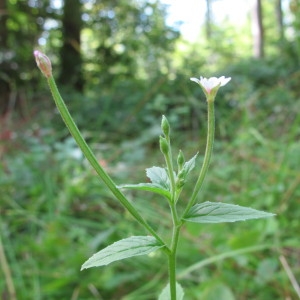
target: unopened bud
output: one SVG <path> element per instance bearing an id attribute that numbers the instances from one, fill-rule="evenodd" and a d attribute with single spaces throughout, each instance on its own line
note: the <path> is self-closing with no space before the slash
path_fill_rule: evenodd
<path id="1" fill-rule="evenodd" d="M 163 154 L 166 155 L 168 154 L 169 150 L 169 145 L 166 139 L 167 138 L 165 138 L 161 136 L 160 135 L 160 139 L 159 141 L 160 145 L 160 149 Z"/>
<path id="2" fill-rule="evenodd" d="M 180 150 L 178 155 L 177 160 L 178 169 L 180 170 L 182 169 L 185 162 L 185 159 L 183 154 L 181 150 Z"/>
<path id="3" fill-rule="evenodd" d="M 43 53 L 35 49 L 34 54 L 37 65 L 43 74 L 44 76 L 48 78 L 52 76 L 52 68 L 50 59 Z"/>
<path id="4" fill-rule="evenodd" d="M 169 138 L 170 130 L 170 126 L 168 121 L 166 117 L 163 114 L 162 118 L 161 127 L 162 131 L 167 139 Z"/>
<path id="5" fill-rule="evenodd" d="M 176 187 L 177 189 L 181 189 L 185 184 L 185 179 L 183 178 L 178 178 L 176 182 Z"/>

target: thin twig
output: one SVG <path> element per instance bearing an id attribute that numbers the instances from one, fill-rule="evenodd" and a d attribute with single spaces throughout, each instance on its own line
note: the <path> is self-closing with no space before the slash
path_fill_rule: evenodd
<path id="1" fill-rule="evenodd" d="M 97 297 L 95 298 L 99 300 L 103 300 L 103 299 L 99 292 L 93 284 L 89 284 L 88 287 L 88 288 L 91 292 L 93 295 L 93 296 Z"/>
<path id="2" fill-rule="evenodd" d="M 299 298 L 300 300 L 300 287 L 286 259 L 283 255 L 280 255 L 279 259 L 283 267 L 286 272 L 289 279 L 295 291 Z"/>
<path id="3" fill-rule="evenodd" d="M 17 300 L 16 293 L 14 285 L 12 278 L 11 272 L 6 258 L 2 241 L 1 234 L 0 237 L 0 264 L 5 277 L 6 282 L 9 295 L 9 299 L 13 300 Z"/>
<path id="4" fill-rule="evenodd" d="M 223 260 L 227 258 L 231 258 L 236 256 L 264 250 L 273 248 L 273 245 L 266 244 L 264 245 L 260 245 L 248 247 L 240 249 L 222 253 L 218 255 L 213 256 L 196 263 L 185 269 L 176 277 L 179 279 L 181 279 L 185 277 L 190 273 L 195 271 L 198 270 L 203 267 L 217 262 Z"/>

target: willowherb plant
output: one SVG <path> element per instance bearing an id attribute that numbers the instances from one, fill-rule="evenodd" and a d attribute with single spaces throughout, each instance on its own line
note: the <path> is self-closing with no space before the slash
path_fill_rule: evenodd
<path id="1" fill-rule="evenodd" d="M 195 166 L 197 154 L 186 162 L 183 153 L 179 151 L 176 168 L 174 169 L 170 137 L 170 126 L 166 117 L 162 116 L 161 128 L 162 134 L 159 140 L 160 148 L 165 160 L 166 168 L 158 167 L 152 167 L 146 170 L 147 177 L 152 181 L 147 183 L 116 185 L 111 178 L 99 164 L 92 151 L 83 138 L 60 95 L 52 75 L 52 69 L 50 60 L 46 55 L 36 50 L 34 54 L 38 66 L 47 79 L 54 100 L 67 127 L 88 160 L 99 176 L 119 201 L 128 211 L 145 229 L 151 235 L 141 236 L 134 236 L 118 241 L 96 253 L 82 265 L 81 270 L 93 267 L 103 266 L 122 259 L 148 254 L 159 249 L 164 252 L 168 259 L 169 281 L 159 296 L 158 300 L 181 300 L 185 297 L 182 287 L 176 280 L 176 256 L 180 233 L 183 226 L 186 222 L 205 223 L 215 223 L 232 222 L 271 217 L 275 215 L 274 214 L 236 205 L 217 202 L 210 202 L 196 203 L 198 195 L 207 173 L 212 152 L 214 139 L 214 101 L 220 87 L 225 85 L 232 79 L 223 77 L 217 78 L 191 78 L 191 80 L 199 84 L 206 97 L 208 108 L 208 127 L 206 147 L 203 164 L 193 190 L 182 214 L 177 210 L 177 204 L 189 174 Z M 168 244 L 146 221 L 134 206 L 121 191 L 123 189 L 131 189 L 151 192 L 165 198 L 169 205 L 172 222 L 171 242 Z"/>

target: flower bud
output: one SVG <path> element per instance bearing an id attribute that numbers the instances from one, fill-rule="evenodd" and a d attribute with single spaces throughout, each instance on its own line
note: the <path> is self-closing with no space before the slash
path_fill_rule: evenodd
<path id="1" fill-rule="evenodd" d="M 185 184 L 186 181 L 185 178 L 178 178 L 176 182 L 176 189 L 180 190 Z"/>
<path id="2" fill-rule="evenodd" d="M 166 139 L 167 138 L 165 138 L 161 136 L 160 135 L 160 139 L 159 141 L 160 145 L 160 149 L 163 154 L 166 155 L 168 154 L 169 150 L 169 145 Z"/>
<path id="3" fill-rule="evenodd" d="M 37 65 L 43 74 L 44 76 L 48 78 L 52 76 L 52 68 L 50 59 L 43 53 L 35 49 L 34 54 Z"/>
<path id="4" fill-rule="evenodd" d="M 185 159 L 183 154 L 181 150 L 180 150 L 178 155 L 177 160 L 178 169 L 180 170 L 182 169 L 185 162 Z"/>
<path id="5" fill-rule="evenodd" d="M 170 130 L 170 126 L 168 121 L 166 117 L 163 114 L 162 118 L 161 127 L 162 131 L 167 139 L 169 138 Z"/>

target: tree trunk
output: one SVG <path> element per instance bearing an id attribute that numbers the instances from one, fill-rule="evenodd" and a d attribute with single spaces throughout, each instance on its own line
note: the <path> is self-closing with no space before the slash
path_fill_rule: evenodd
<path id="1" fill-rule="evenodd" d="M 80 92 L 83 90 L 84 83 L 83 80 L 82 67 L 81 46 L 80 35 L 82 26 L 81 11 L 81 4 L 80 0 L 64 0 L 64 10 L 62 22 L 63 40 L 63 44 L 60 52 L 61 64 L 61 71 L 59 80 L 62 84 L 67 85 Z"/>
<path id="2" fill-rule="evenodd" d="M 205 27 L 206 37 L 207 41 L 209 41 L 211 37 L 211 2 L 210 0 L 206 0 L 206 18 Z"/>
<path id="3" fill-rule="evenodd" d="M 262 20 L 262 7 L 261 0 L 253 0 L 252 17 L 252 25 L 253 45 L 253 53 L 254 57 L 259 58 L 265 57 L 264 56 L 264 32 Z"/>
<path id="4" fill-rule="evenodd" d="M 279 36 L 280 41 L 284 40 L 284 29 L 283 20 L 282 5 L 282 1 L 280 0 L 276 0 L 276 10 L 277 24 Z"/>
<path id="5" fill-rule="evenodd" d="M 7 5 L 6 0 L 0 0 L 0 47 L 2 54 L 2 58 L 0 64 L 0 97 L 1 101 L 0 102 L 0 116 L 6 114 L 8 110 L 9 106 L 10 86 L 8 72 L 9 64 L 6 59 L 6 54 L 8 51 L 8 46 L 7 39 L 8 35 L 7 22 L 8 16 Z"/>

